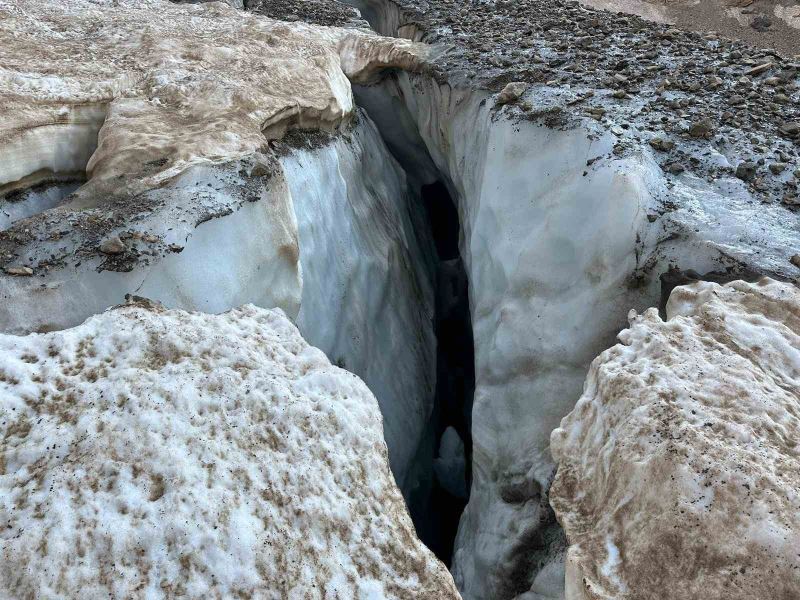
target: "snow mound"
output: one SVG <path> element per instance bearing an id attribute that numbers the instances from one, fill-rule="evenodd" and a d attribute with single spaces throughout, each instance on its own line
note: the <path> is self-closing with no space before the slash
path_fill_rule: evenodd
<path id="1" fill-rule="evenodd" d="M 4 117 L 0 130 L 0 191 L 65 174 L 85 171 L 92 180 L 112 180 L 114 190 L 119 188 L 118 176 L 141 174 L 141 189 L 148 189 L 180 173 L 189 165 L 238 158 L 261 147 L 267 138 L 280 137 L 288 127 L 334 129 L 351 116 L 354 106 L 349 80 L 367 81 L 385 67 L 420 68 L 426 54 L 425 45 L 382 37 L 361 29 L 325 27 L 277 21 L 237 10 L 222 3 L 176 4 L 162 0 L 70 0 L 47 5 L 33 0 L 0 0 L 0 101 Z"/>
<path id="2" fill-rule="evenodd" d="M 176 598 L 459 598 L 449 573 L 418 540 L 389 470 L 378 405 L 359 378 L 332 365 L 320 351 L 308 345 L 281 311 L 247 306 L 219 315 L 170 311 L 143 302 L 106 311 L 67 331 L 18 337 L 0 334 L 0 548 L 0 595 L 4 598 Z"/>
<path id="3" fill-rule="evenodd" d="M 703 282 L 674 290 L 667 307 L 668 321 L 661 321 L 655 308 L 630 316 L 630 328 L 618 335 L 621 343 L 602 353 L 593 363 L 580 401 L 551 436 L 552 452 L 559 466 L 549 497 L 571 544 L 567 556 L 566 599 L 703 599 L 800 598 L 800 289 L 765 278 L 755 285 L 737 281 L 724 286 Z"/>

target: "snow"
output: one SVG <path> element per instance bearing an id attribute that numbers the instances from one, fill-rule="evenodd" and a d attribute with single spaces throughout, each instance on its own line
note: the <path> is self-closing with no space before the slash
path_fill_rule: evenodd
<path id="1" fill-rule="evenodd" d="M 458 598 L 449 573 L 418 540 L 390 472 L 377 402 L 359 378 L 330 364 L 322 352 L 308 345 L 281 311 L 245 306 L 217 316 L 164 309 L 141 302 L 107 311 L 68 331 L 22 336 L 0 335 L 0 513 L 2 548 L 0 595 L 6 597 L 64 598 L 260 597 L 393 598 L 423 597 Z"/>
<path id="2" fill-rule="evenodd" d="M 753 284 L 738 281 L 722 286 L 707 281 L 674 289 L 667 306 L 668 321 L 662 321 L 655 309 L 630 314 L 630 327 L 619 334 L 620 343 L 601 354 L 592 364 L 581 399 L 552 435 L 551 448 L 559 466 L 549 497 L 570 541 L 567 561 L 566 600 L 597 598 L 788 598 L 800 595 L 800 560 L 796 552 L 800 544 L 800 485 L 798 481 L 800 420 L 800 288 L 765 278 Z"/>
<path id="3" fill-rule="evenodd" d="M 420 68 L 427 51 L 422 44 L 380 37 L 365 30 L 313 26 L 302 23 L 286 23 L 240 11 L 221 3 L 177 4 L 161 0 L 73 0 L 46 6 L 31 0 L 3 0 L 0 4 L 0 46 L 3 67 L 0 71 L 0 97 L 5 117 L 0 130 L 0 187 L 36 173 L 84 170 L 95 183 L 134 173 L 142 173 L 144 186 L 155 186 L 193 165 L 241 157 L 258 149 L 267 138 L 279 138 L 288 127 L 335 129 L 350 118 L 354 109 L 348 77 L 359 82 L 368 81 L 384 68 Z"/>

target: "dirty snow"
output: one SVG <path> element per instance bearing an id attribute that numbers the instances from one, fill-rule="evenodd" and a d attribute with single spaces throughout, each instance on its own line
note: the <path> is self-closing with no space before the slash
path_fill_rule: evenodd
<path id="1" fill-rule="evenodd" d="M 322 352 L 308 345 L 281 311 L 246 306 L 218 316 L 167 310 L 141 302 L 98 315 L 71 330 L 23 337 L 0 335 L 0 539 L 0 596 L 7 598 L 157 598 L 170 597 L 205 598 L 458 598 L 449 573 L 418 540 L 390 472 L 377 402 L 359 378 L 331 365 Z"/>
<path id="2" fill-rule="evenodd" d="M 800 444 L 800 288 L 765 278 L 753 285 L 739 281 L 723 286 L 706 282 L 674 289 L 667 307 L 668 321 L 661 321 L 655 308 L 630 316 L 630 327 L 619 335 L 620 343 L 601 354 L 593 363 L 580 401 L 551 437 L 553 455 L 560 465 L 549 497 L 571 544 L 567 555 L 566 600 L 656 598 L 664 600 L 702 597 L 706 599 L 800 598 Z"/>

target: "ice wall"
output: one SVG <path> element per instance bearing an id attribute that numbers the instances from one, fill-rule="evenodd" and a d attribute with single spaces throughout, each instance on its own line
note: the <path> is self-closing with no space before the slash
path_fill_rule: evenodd
<path id="1" fill-rule="evenodd" d="M 473 480 L 469 503 L 460 525 L 453 566 L 455 579 L 466 599 L 509 598 L 528 592 L 527 598 L 558 597 L 564 581 L 557 574 L 564 543 L 546 498 L 555 465 L 549 452 L 549 433 L 577 401 L 590 360 L 613 342 L 631 307 L 641 309 L 658 302 L 658 275 L 673 263 L 703 272 L 733 266 L 768 272 L 786 271 L 786 247 L 798 247 L 800 235 L 774 211 L 762 211 L 740 181 L 726 177 L 711 185 L 690 175 L 669 182 L 644 146 L 621 157 L 614 151 L 620 136 L 586 118 L 550 125 L 497 106 L 488 93 L 442 86 L 426 76 L 400 74 L 380 86 L 357 90 L 357 100 L 368 108 L 397 157 L 429 154 L 432 160 L 421 171 L 439 171 L 458 197 L 462 234 L 460 243 L 469 278 L 477 380 L 472 420 Z M 550 102 L 544 87 L 527 98 L 534 106 Z M 391 124 L 411 121 L 418 129 L 409 135 Z"/>

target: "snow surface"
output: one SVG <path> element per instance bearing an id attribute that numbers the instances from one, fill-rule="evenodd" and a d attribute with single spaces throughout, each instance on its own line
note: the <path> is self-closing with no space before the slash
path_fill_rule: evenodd
<path id="1" fill-rule="evenodd" d="M 141 302 L 97 315 L 71 330 L 20 337 L 0 334 L 0 539 L 0 596 L 7 598 L 232 598 L 458 598 L 449 573 L 418 540 L 389 469 L 377 402 L 359 378 L 330 364 L 322 352 L 308 345 L 281 311 L 245 306 L 217 316 L 166 310 Z"/>
<path id="2" fill-rule="evenodd" d="M 349 118 L 354 108 L 348 78 L 364 82 L 386 67 L 419 68 L 427 51 L 425 45 L 378 36 L 365 30 L 324 27 L 277 21 L 237 10 L 222 3 L 176 4 L 162 0 L 75 0 L 45 4 L 31 0 L 1 0 L 0 9 L 0 101 L 5 113 L 0 129 L 0 185 L 11 184 L 33 174 L 83 170 L 96 182 L 141 172 L 144 188 L 152 187 L 194 164 L 232 159 L 257 150 L 267 138 L 280 137 L 287 127 L 334 129 Z"/>
<path id="3" fill-rule="evenodd" d="M 549 496 L 570 541 L 567 563 L 566 600 L 657 598 L 665 600 L 690 598 L 733 599 L 800 597 L 800 371 L 800 288 L 765 278 L 753 285 L 739 281 L 723 286 L 704 282 L 674 289 L 667 306 L 668 321 L 661 320 L 656 309 L 630 314 L 630 327 L 619 334 L 620 343 L 601 354 L 591 366 L 582 397 L 551 437 L 551 447 L 559 468 Z"/>

